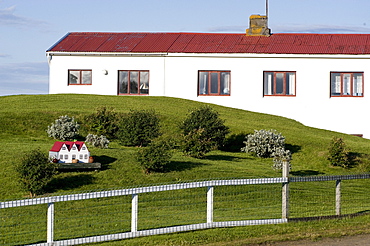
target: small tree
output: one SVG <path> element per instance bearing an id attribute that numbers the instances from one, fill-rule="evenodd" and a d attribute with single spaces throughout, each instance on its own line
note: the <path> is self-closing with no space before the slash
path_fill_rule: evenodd
<path id="1" fill-rule="evenodd" d="M 47 132 L 49 137 L 53 137 L 54 139 L 67 140 L 71 140 L 77 137 L 78 135 L 79 130 L 80 126 L 77 122 L 75 122 L 73 117 L 70 117 L 66 115 L 65 116 L 61 116 L 50 126 L 48 126 Z"/>
<path id="2" fill-rule="evenodd" d="M 184 121 L 180 124 L 180 128 L 184 136 L 186 136 L 190 133 L 198 130 L 203 128 L 202 136 L 213 143 L 216 148 L 223 146 L 225 142 L 225 137 L 229 132 L 229 128 L 224 125 L 224 120 L 220 119 L 218 112 L 214 111 L 210 106 L 204 106 L 199 108 L 192 111 Z"/>
<path id="3" fill-rule="evenodd" d="M 88 134 L 86 138 L 85 142 L 90 144 L 95 147 L 102 148 L 108 148 L 109 146 L 109 141 L 105 136 L 101 135 L 99 136 L 91 134 Z"/>
<path id="4" fill-rule="evenodd" d="M 346 168 L 350 166 L 351 159 L 350 156 L 349 151 L 346 146 L 342 138 L 333 137 L 329 147 L 329 151 L 328 158 L 327 158 L 332 166 L 337 166 L 344 167 Z"/>
<path id="5" fill-rule="evenodd" d="M 159 117 L 154 110 L 131 110 L 127 116 L 121 118 L 118 134 L 119 139 L 123 145 L 134 146 L 138 146 L 140 147 L 145 146 L 151 142 L 156 137 L 160 136 L 160 132 Z"/>
<path id="6" fill-rule="evenodd" d="M 184 141 L 181 146 L 182 150 L 184 154 L 195 158 L 203 158 L 207 153 L 216 148 L 216 143 L 206 136 L 205 135 L 205 130 L 202 128 L 198 129 L 195 129 L 190 132 L 186 135 L 185 135 L 183 139 Z"/>
<path id="7" fill-rule="evenodd" d="M 101 107 L 99 108 L 98 108 L 96 112 L 90 115 L 85 118 L 85 124 L 88 131 L 94 134 L 98 135 L 102 135 L 106 136 L 111 139 L 115 138 L 118 130 L 118 125 L 119 119 L 118 115 L 114 110 L 113 108 Z"/>
<path id="8" fill-rule="evenodd" d="M 53 177 L 56 173 L 57 164 L 50 162 L 46 154 L 37 149 L 25 154 L 22 158 L 20 162 L 16 167 L 17 172 L 21 183 L 24 189 L 30 192 L 31 197 L 41 194 L 48 183 Z"/>
<path id="9" fill-rule="evenodd" d="M 137 153 L 137 159 L 141 166 L 142 166 L 146 173 L 163 171 L 166 165 L 170 163 L 170 160 L 173 154 L 172 151 L 172 146 L 170 142 L 168 141 L 160 140 L 158 141 L 154 141 L 150 143 L 147 147 L 139 149 Z"/>
<path id="10" fill-rule="evenodd" d="M 254 134 L 247 135 L 245 145 L 241 150 L 245 152 L 250 152 L 254 153 L 257 157 L 267 158 L 272 157 L 275 152 L 279 149 L 285 149 L 285 138 L 281 134 L 274 130 L 258 130 L 260 131 L 255 130 Z"/>

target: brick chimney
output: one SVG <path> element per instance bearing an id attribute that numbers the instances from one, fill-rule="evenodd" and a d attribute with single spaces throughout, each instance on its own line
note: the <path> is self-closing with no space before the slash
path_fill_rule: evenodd
<path id="1" fill-rule="evenodd" d="M 250 22 L 249 29 L 246 29 L 246 35 L 249 36 L 270 36 L 271 34 L 271 30 L 268 28 L 267 23 L 267 16 L 255 15 L 251 15 L 250 18 Z"/>

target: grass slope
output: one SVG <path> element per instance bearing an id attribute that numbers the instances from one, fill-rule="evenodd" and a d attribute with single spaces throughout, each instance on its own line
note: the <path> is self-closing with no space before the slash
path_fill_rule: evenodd
<path id="1" fill-rule="evenodd" d="M 163 134 L 177 138 L 181 135 L 177 125 L 185 118 L 189 111 L 202 105 L 201 103 L 182 99 L 158 97 L 128 97 L 85 95 L 21 95 L 0 97 L 0 154 L 0 200 L 18 199 L 26 196 L 28 193 L 20 189 L 13 166 L 19 159 L 23 152 L 39 148 L 47 153 L 55 141 L 47 136 L 46 131 L 48 125 L 61 115 L 73 116 L 78 122 L 82 122 L 84 116 L 95 112 L 97 108 L 103 106 L 112 107 L 118 112 L 125 113 L 132 109 L 153 109 L 160 115 Z M 205 159 L 200 160 L 184 156 L 180 153 L 176 152 L 166 172 L 145 175 L 134 158 L 137 148 L 120 146 L 117 142 L 112 142 L 109 149 L 103 150 L 91 147 L 90 151 L 92 155 L 97 157 L 104 165 L 104 170 L 97 172 L 77 172 L 61 173 L 57 175 L 48 188 L 50 193 L 80 192 L 90 190 L 118 188 L 172 182 L 204 179 L 227 178 L 274 177 L 281 175 L 271 168 L 272 160 L 255 158 L 243 153 L 237 153 L 214 151 L 208 154 Z M 287 148 L 293 152 L 292 175 L 317 174 L 338 174 L 369 171 L 366 156 L 370 144 L 370 140 L 329 131 L 307 127 L 296 121 L 285 118 L 213 105 L 212 108 L 219 112 L 221 118 L 225 120 L 225 124 L 230 127 L 231 133 L 251 133 L 256 129 L 275 129 L 283 134 L 286 138 Z M 326 157 L 327 149 L 333 136 L 342 137 L 352 152 L 362 156 L 362 163 L 348 170 L 330 167 Z M 275 226 L 259 226 L 252 230 L 268 229 L 260 234 L 268 233 Z M 233 229 L 237 235 L 234 240 L 244 238 L 239 233 L 244 229 Z M 226 238 L 229 232 L 218 236 L 220 241 L 231 240 Z M 192 234 L 183 233 L 178 235 L 209 235 L 196 232 Z M 201 238 L 203 244 L 214 242 Z M 179 243 L 180 238 L 185 236 L 177 236 L 175 244 Z M 158 241 L 170 236 L 158 236 Z M 81 134 L 86 137 L 87 133 L 82 129 Z M 283 225 L 276 231 L 285 230 Z M 211 230 L 215 233 L 223 229 Z M 146 239 L 132 239 L 137 240 L 151 241 Z"/>

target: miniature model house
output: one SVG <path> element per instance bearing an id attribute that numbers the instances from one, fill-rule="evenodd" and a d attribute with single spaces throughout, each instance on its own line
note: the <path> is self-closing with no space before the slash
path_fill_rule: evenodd
<path id="1" fill-rule="evenodd" d="M 53 146 L 49 152 L 49 158 L 52 159 L 57 159 L 59 163 L 69 163 L 78 162 L 87 163 L 89 162 L 90 152 L 89 152 L 87 147 L 84 142 L 78 141 L 73 142 L 69 141 L 62 142 L 56 141 Z"/>

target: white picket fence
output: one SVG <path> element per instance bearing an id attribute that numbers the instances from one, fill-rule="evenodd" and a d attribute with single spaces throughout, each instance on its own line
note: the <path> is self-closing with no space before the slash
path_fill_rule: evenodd
<path id="1" fill-rule="evenodd" d="M 45 232 L 47 236 L 47 241 L 43 243 L 31 244 L 32 245 L 72 245 L 124 239 L 145 236 L 188 231 L 220 227 L 228 227 L 252 225 L 270 224 L 287 223 L 289 216 L 289 184 L 293 182 L 336 181 L 336 193 L 335 200 L 336 204 L 335 211 L 336 216 L 341 214 L 341 180 L 360 179 L 370 179 L 370 174 L 354 175 L 326 176 L 300 177 L 294 177 L 288 178 L 288 171 L 285 171 L 283 177 L 277 178 L 243 179 L 218 180 L 184 183 L 163 185 L 96 192 L 46 197 L 31 199 L 1 202 L 0 209 L 4 209 L 44 204 L 47 205 L 47 231 Z M 55 241 L 54 238 L 54 224 L 55 204 L 64 202 L 114 197 L 120 196 L 131 196 L 131 231 L 113 234 L 86 237 Z M 171 191 L 187 189 L 201 188 L 206 187 L 206 202 L 204 210 L 206 213 L 206 221 L 203 223 L 175 226 L 143 230 L 138 230 L 138 224 L 139 198 L 141 194 L 166 191 Z M 263 185 L 261 184 L 282 184 L 281 218 L 229 221 L 215 222 L 213 217 L 214 215 L 214 187 L 225 186 Z"/>

